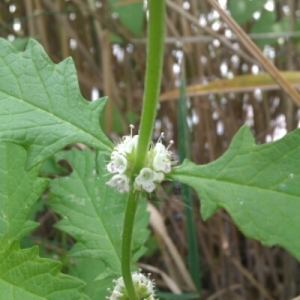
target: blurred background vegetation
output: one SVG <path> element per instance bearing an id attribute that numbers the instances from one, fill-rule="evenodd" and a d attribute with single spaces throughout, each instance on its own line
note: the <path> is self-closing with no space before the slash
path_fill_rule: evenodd
<path id="1" fill-rule="evenodd" d="M 264 71 L 258 62 L 249 53 L 206 0 L 168 0 L 165 51 L 161 97 L 153 138 L 157 140 L 161 131 L 165 132 L 166 141 L 174 140 L 175 159 L 181 161 L 186 157 L 199 164 L 209 163 L 224 153 L 237 130 L 245 123 L 250 126 L 258 144 L 273 141 L 299 126 L 300 110 L 278 87 L 267 75 L 261 75 Z M 0 0 L 0 36 L 10 41 L 20 52 L 24 49 L 29 38 L 35 38 L 41 43 L 52 60 L 57 63 L 69 56 L 73 57 L 77 70 L 79 83 L 83 96 L 90 101 L 103 96 L 109 97 L 102 126 L 107 134 L 113 139 L 128 133 L 129 124 L 135 124 L 138 131 L 143 92 L 146 56 L 146 7 L 142 0 Z M 201 299 L 283 299 L 291 299 L 300 293 L 300 264 L 284 250 L 278 247 L 266 248 L 259 242 L 245 238 L 235 226 L 225 211 L 221 211 L 204 223 L 199 214 L 199 203 L 190 190 L 175 183 L 166 183 L 166 192 L 160 191 L 149 200 L 158 211 L 151 213 L 152 235 L 148 242 L 149 254 L 140 262 L 145 271 L 151 271 L 156 279 L 158 289 L 167 293 L 186 292 L 185 298 L 164 294 L 161 299 L 200 299 L 190 294 L 201 293 Z M 300 42 L 300 0 L 219 0 L 220 5 L 226 9 L 269 59 L 282 71 L 290 71 L 282 74 L 296 87 L 300 86 L 299 60 Z M 42 255 L 62 259 L 65 272 L 70 272 L 70 261 L 66 254 L 74 240 L 50 226 L 59 219 L 52 211 L 45 208 L 46 194 L 32 213 L 42 226 L 30 237 L 23 241 L 24 246 L 34 243 L 40 245 Z M 57 176 L 64 173 L 64 169 L 56 167 L 52 159 L 43 164 L 42 173 Z M 191 280 L 187 279 L 185 267 L 191 275 Z"/>

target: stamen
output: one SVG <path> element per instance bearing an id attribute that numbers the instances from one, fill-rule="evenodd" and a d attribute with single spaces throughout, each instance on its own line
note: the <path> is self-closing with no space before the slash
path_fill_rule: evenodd
<path id="1" fill-rule="evenodd" d="M 169 144 L 166 150 L 170 150 L 169 149 L 174 143 L 174 141 L 172 140 L 170 140 Z"/>
<path id="2" fill-rule="evenodd" d="M 133 135 L 133 131 L 134 125 L 130 124 L 130 132 L 131 138 Z"/>
<path id="3" fill-rule="evenodd" d="M 164 138 L 164 132 L 161 132 L 161 134 L 157 142 L 158 144 L 159 142 L 162 143 L 162 139 Z"/>

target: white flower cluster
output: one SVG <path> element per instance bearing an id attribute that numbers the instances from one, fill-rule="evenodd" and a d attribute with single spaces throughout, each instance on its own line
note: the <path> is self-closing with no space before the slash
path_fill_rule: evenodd
<path id="1" fill-rule="evenodd" d="M 163 145 L 161 140 L 163 136 L 163 132 L 155 146 L 151 145 L 149 152 L 148 150 L 146 165 L 135 178 L 134 183 L 134 189 L 139 191 L 144 190 L 150 193 L 154 191 L 157 185 L 163 181 L 165 177 L 165 174 L 170 172 L 172 163 L 171 160 L 172 154 L 168 147 L 173 144 L 172 140 L 167 148 Z M 111 160 L 107 166 L 108 171 L 115 174 L 107 183 L 107 185 L 117 188 L 120 193 L 128 192 L 130 188 L 130 176 L 132 172 L 133 164 L 135 160 L 136 152 L 138 141 L 138 135 L 132 135 L 133 124 L 131 127 L 131 135 L 123 137 L 121 143 L 117 145 L 111 155 Z"/>
<path id="2" fill-rule="evenodd" d="M 133 272 L 132 275 L 133 284 L 138 298 L 140 300 L 155 300 L 154 296 L 155 292 L 155 286 L 154 282 L 140 272 Z M 118 278 L 120 279 L 114 280 L 116 284 L 114 288 L 110 297 L 107 297 L 108 300 L 130 300 L 127 293 L 124 282 L 122 277 Z"/>

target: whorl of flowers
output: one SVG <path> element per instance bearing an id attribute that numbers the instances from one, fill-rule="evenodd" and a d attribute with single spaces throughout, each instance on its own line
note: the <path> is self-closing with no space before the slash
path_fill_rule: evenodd
<path id="1" fill-rule="evenodd" d="M 159 184 L 165 179 L 165 174 L 171 172 L 172 161 L 171 163 L 172 153 L 168 148 L 173 144 L 172 140 L 167 148 L 162 144 L 163 132 L 155 146 L 151 145 L 147 155 L 146 164 L 141 170 L 139 174 L 135 177 L 133 186 L 135 190 L 141 191 L 143 190 L 149 193 L 153 192 L 158 184 Z M 111 155 L 111 160 L 107 166 L 107 170 L 111 173 L 115 174 L 106 184 L 112 187 L 116 187 L 121 193 L 130 191 L 130 177 L 135 159 L 138 141 L 138 135 L 133 135 L 132 133 L 133 125 L 131 125 L 131 135 L 123 137 L 122 141 L 115 147 Z"/>
<path id="2" fill-rule="evenodd" d="M 132 275 L 133 284 L 138 298 L 140 300 L 158 300 L 154 297 L 155 291 L 155 285 L 153 281 L 146 276 L 139 272 L 133 272 Z M 130 300 L 127 293 L 124 282 L 122 277 L 118 278 L 120 279 L 114 280 L 115 286 L 112 292 L 111 296 L 107 297 L 108 300 Z"/>

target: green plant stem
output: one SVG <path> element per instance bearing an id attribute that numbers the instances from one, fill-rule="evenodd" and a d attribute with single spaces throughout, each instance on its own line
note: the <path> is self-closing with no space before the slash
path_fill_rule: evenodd
<path id="1" fill-rule="evenodd" d="M 132 280 L 131 273 L 131 247 L 132 235 L 134 223 L 135 216 L 138 200 L 138 194 L 132 189 L 129 194 L 127 202 L 123 229 L 122 250 L 122 275 L 128 295 L 130 300 L 138 300 L 134 287 Z"/>
<path id="2" fill-rule="evenodd" d="M 163 59 L 165 28 L 165 9 L 166 5 L 164 0 L 150 0 L 148 3 L 149 12 L 148 27 L 147 60 L 144 95 L 141 122 L 139 132 L 139 140 L 137 150 L 137 155 L 134 167 L 134 174 L 138 174 L 141 168 L 144 166 L 152 135 L 156 114 L 161 80 Z"/>
<path id="3" fill-rule="evenodd" d="M 154 125 L 160 88 L 162 69 L 165 31 L 165 0 L 149 0 L 148 5 L 149 16 L 148 23 L 147 65 L 146 69 L 145 88 L 143 106 L 139 136 L 139 140 L 137 150 L 137 154 L 133 169 L 133 175 L 137 175 L 144 165 L 148 151 Z M 131 246 L 132 234 L 135 216 L 139 195 L 133 191 L 130 191 L 126 208 L 123 232 L 122 249 L 122 274 L 125 286 L 130 300 L 138 300 L 131 277 Z"/>

